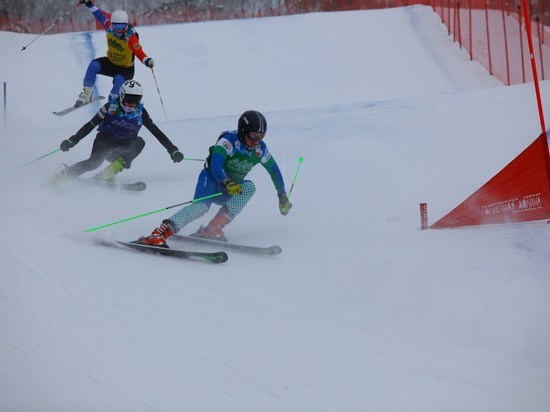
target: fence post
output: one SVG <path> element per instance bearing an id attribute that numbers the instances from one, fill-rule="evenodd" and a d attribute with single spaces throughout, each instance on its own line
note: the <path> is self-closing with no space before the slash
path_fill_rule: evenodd
<path id="1" fill-rule="evenodd" d="M 487 45 L 488 53 L 489 74 L 493 75 L 492 66 L 491 52 L 490 41 L 490 37 L 488 9 L 488 2 L 485 2 L 485 6 L 486 26 Z"/>
<path id="2" fill-rule="evenodd" d="M 522 78 L 524 84 L 526 81 L 525 69 L 524 54 L 523 38 L 522 29 L 522 18 L 521 7 L 518 3 L 517 7 L 518 15 L 519 32 L 520 50 L 520 59 L 522 67 Z"/>
<path id="3" fill-rule="evenodd" d="M 539 17 L 536 18 L 537 24 L 537 34 L 539 42 L 539 53 L 540 57 L 541 73 L 541 77 L 543 81 L 545 79 L 544 70 L 543 56 L 542 49 L 542 42 L 541 37 L 545 36 L 544 35 L 540 28 L 540 21 Z"/>
<path id="4" fill-rule="evenodd" d="M 545 24 L 544 19 L 545 14 L 543 13 L 545 12 L 544 5 L 544 0 L 540 2 L 540 15 L 542 19 L 542 23 L 543 29 Z M 542 35 L 541 40 L 542 44 L 544 44 L 544 28 L 542 31 Z"/>
<path id="5" fill-rule="evenodd" d="M 469 0 L 469 41 L 470 57 L 471 62 L 474 58 L 473 51 L 473 41 L 472 22 L 472 13 L 471 0 Z"/>
<path id="6" fill-rule="evenodd" d="M 457 29 L 457 4 L 458 2 L 453 1 L 452 5 L 453 11 L 453 30 L 452 28 L 453 36 L 453 41 L 458 42 L 459 42 L 458 38 Z M 460 48 L 460 43 L 459 46 Z"/>
<path id="7" fill-rule="evenodd" d="M 526 25 L 526 31 L 528 43 L 533 79 L 537 101 L 541 130 L 542 134 L 547 132 L 545 122 L 542 101 L 538 79 L 536 64 L 534 53 L 534 48 L 532 40 L 531 25 L 531 19 L 529 13 L 529 5 L 528 0 L 522 0 L 524 14 Z"/>
<path id="8" fill-rule="evenodd" d="M 501 0 L 501 8 L 503 27 L 504 44 L 505 48 L 506 65 L 507 79 L 507 84 L 510 85 L 510 73 L 509 56 L 508 47 L 507 32 L 506 28 L 505 9 L 504 0 Z"/>
<path id="9" fill-rule="evenodd" d="M 462 44 L 461 27 L 461 21 L 460 23 L 461 16 L 460 7 L 460 3 L 458 0 L 456 4 L 457 8 L 456 10 L 457 18 L 457 25 L 459 44 L 460 48 L 462 48 Z"/>
<path id="10" fill-rule="evenodd" d="M 448 29 L 448 35 L 452 34 L 451 33 L 451 24 L 452 26 L 451 17 L 451 10 L 452 6 L 451 1 L 453 0 L 448 0 L 447 5 L 447 13 Z"/>
<path id="11" fill-rule="evenodd" d="M 3 111 L 4 127 L 6 127 L 7 123 L 7 84 L 5 81 L 3 84 Z"/>

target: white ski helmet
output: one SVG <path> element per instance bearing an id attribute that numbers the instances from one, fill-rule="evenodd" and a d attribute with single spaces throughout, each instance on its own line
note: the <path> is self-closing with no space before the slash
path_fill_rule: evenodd
<path id="1" fill-rule="evenodd" d="M 129 19 L 128 15 L 125 11 L 121 10 L 117 10 L 112 13 L 111 18 L 111 24 L 127 24 L 129 23 Z"/>
<path id="2" fill-rule="evenodd" d="M 123 110 L 130 112 L 136 109 L 134 108 L 127 107 L 127 103 L 138 104 L 141 102 L 143 95 L 143 89 L 140 83 L 134 80 L 126 80 L 121 87 L 119 93 L 119 102 Z"/>

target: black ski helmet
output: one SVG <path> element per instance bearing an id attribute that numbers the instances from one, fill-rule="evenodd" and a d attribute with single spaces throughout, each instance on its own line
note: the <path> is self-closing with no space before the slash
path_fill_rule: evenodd
<path id="1" fill-rule="evenodd" d="M 254 110 L 250 110 L 244 112 L 240 117 L 238 121 L 238 135 L 241 140 L 244 139 L 247 133 L 252 132 L 265 133 L 267 130 L 267 122 L 265 116 L 259 112 Z"/>

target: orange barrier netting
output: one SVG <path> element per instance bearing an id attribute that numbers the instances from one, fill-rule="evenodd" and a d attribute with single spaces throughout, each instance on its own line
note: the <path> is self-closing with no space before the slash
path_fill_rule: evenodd
<path id="1" fill-rule="evenodd" d="M 375 9 L 416 5 L 430 6 L 440 17 L 443 24 L 447 27 L 449 35 L 475 60 L 484 66 L 490 74 L 495 76 L 506 85 L 522 83 L 533 81 L 532 75 L 526 64 L 529 60 L 525 37 L 525 23 L 522 18 L 521 1 L 495 0 L 309 0 L 283 1 L 276 8 L 269 2 L 263 2 L 259 5 L 236 8 L 219 3 L 215 6 L 198 7 L 194 5 L 138 14 L 132 8 L 126 9 L 136 25 L 154 25 L 227 19 L 235 19 L 298 14 L 312 12 Z M 539 0 L 536 6 L 531 6 L 531 29 L 534 39 L 539 79 L 546 79 L 550 70 L 550 33 L 543 24 L 546 15 L 550 13 L 550 5 L 546 11 L 545 0 Z M 0 14 L 0 30 L 31 33 L 42 33 L 56 18 L 33 20 L 24 18 L 19 15 L 9 15 L 5 12 Z M 95 22 L 87 13 L 74 13 L 65 20 L 56 25 L 48 34 L 76 31 L 89 31 L 97 29 Z"/>

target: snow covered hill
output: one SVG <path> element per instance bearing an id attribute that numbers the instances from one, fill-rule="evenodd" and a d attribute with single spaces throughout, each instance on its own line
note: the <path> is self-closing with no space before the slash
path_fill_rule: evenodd
<path id="1" fill-rule="evenodd" d="M 270 177 L 259 167 L 250 174 L 258 188 L 256 195 L 225 232 L 231 240 L 257 245 L 281 244 L 283 254 L 273 258 L 231 253 L 228 263 L 215 265 L 151 256 L 97 245 L 97 240 L 130 240 L 151 232 L 170 212 L 161 212 L 90 233 L 86 229 L 190 200 L 202 162 L 188 161 L 176 164 L 146 130 L 147 146 L 120 181 L 145 180 L 149 188 L 143 193 L 117 192 L 71 184 L 52 190 L 45 182 L 64 163 L 73 163 L 89 156 L 93 133 L 67 153 L 57 152 L 0 179 L 0 411 L 225 411 L 542 412 L 550 409 L 550 325 L 547 321 L 550 305 L 550 232 L 547 224 L 537 223 L 454 230 L 420 231 L 418 203 L 427 202 L 432 223 L 462 201 L 529 145 L 540 134 L 533 84 L 504 87 L 454 45 L 431 8 L 417 6 L 397 9 L 335 13 L 138 28 L 143 48 L 156 61 L 155 72 L 168 120 L 165 116 L 151 71 L 138 63 L 136 78 L 145 86 L 145 105 L 158 124 L 189 158 L 204 158 L 221 130 L 234 129 L 239 113 L 252 108 L 264 112 L 270 125 L 266 140 L 290 187 L 300 156 L 305 157 L 291 197 L 295 207 L 287 217 L 280 216 Z M 76 100 L 88 61 L 105 53 L 105 36 L 98 32 L 43 36 L 24 52 L 20 51 L 34 36 L 0 32 L 1 77 L 7 86 L 7 104 L 0 139 L 0 174 L 53 151 L 93 115 L 99 106 L 84 108 L 61 119 L 51 114 Z M 99 78 L 97 92 L 108 93 L 111 79 Z M 184 231 L 191 232 L 213 215 L 214 211 Z M 550 83 L 542 83 L 543 99 L 550 91 Z"/>

